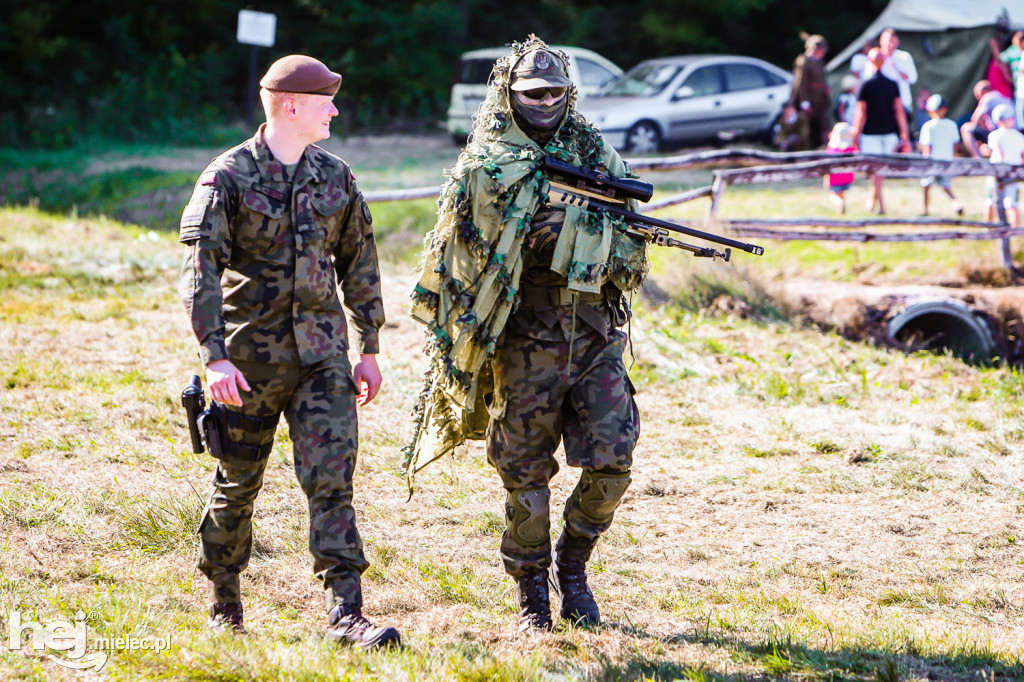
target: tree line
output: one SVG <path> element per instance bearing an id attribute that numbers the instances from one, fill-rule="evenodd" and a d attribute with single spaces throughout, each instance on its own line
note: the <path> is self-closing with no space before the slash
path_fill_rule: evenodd
<path id="1" fill-rule="evenodd" d="M 314 55 L 345 76 L 338 98 L 343 134 L 406 125 L 428 126 L 443 118 L 458 55 L 465 50 L 506 44 L 534 32 L 548 42 L 592 48 L 626 69 L 649 57 L 702 52 L 735 53 L 759 57 L 788 69 L 802 48 L 799 31 L 824 34 L 836 51 L 846 45 L 879 13 L 886 0 L 823 6 L 815 0 L 636 0 L 628 3 L 594 3 L 589 0 L 541 0 L 530 3 L 497 4 L 483 0 L 437 0 L 430 2 L 391 0 L 298 0 L 287 3 L 256 3 L 243 8 L 274 13 L 277 18 L 276 45 L 257 50 L 257 72 L 261 75 L 274 59 L 294 51 Z M 236 42 L 238 3 L 225 0 L 32 0 L 0 0 L 0 90 L 6 98 L 0 110 L 0 147 L 61 148 L 89 139 L 160 141 L 187 144 L 208 142 L 211 126 L 238 121 L 245 115 L 251 47 Z"/>

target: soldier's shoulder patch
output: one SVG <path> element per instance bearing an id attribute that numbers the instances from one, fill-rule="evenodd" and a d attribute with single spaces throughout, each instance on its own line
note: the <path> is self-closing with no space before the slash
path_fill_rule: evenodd
<path id="1" fill-rule="evenodd" d="M 216 185 L 217 181 L 217 172 L 214 170 L 207 170 L 200 176 L 199 183 L 200 185 L 207 186 Z"/>
<path id="2" fill-rule="evenodd" d="M 363 218 L 368 225 L 372 225 L 372 217 L 367 203 L 364 198 L 360 197 L 361 209 L 362 214 Z"/>

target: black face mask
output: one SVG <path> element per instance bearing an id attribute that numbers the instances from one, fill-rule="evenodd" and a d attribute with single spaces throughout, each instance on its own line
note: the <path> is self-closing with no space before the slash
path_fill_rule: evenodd
<path id="1" fill-rule="evenodd" d="M 550 133 L 560 123 L 566 112 L 569 97 L 567 92 L 560 100 L 551 105 L 528 105 L 523 103 L 514 92 L 510 92 L 513 111 L 518 121 L 528 135 L 534 132 L 541 133 Z"/>

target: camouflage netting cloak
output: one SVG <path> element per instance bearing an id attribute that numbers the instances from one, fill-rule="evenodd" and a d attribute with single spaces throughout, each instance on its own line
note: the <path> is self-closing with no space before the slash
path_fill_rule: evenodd
<path id="1" fill-rule="evenodd" d="M 437 223 L 428 236 L 419 280 L 413 291 L 412 317 L 427 326 L 429 365 L 426 384 L 415 413 L 416 428 L 413 440 L 405 449 L 405 466 L 411 495 L 414 473 L 469 439 L 482 439 L 489 419 L 485 403 L 494 383 L 489 363 L 501 333 L 516 304 L 524 244 L 534 214 L 548 194 L 548 179 L 538 165 L 544 154 L 589 169 L 621 176 L 633 176 L 616 152 L 606 145 L 594 127 L 575 111 L 576 91 L 570 87 L 567 115 L 544 149 L 529 138 L 514 121 L 509 100 L 509 74 L 523 54 L 539 48 L 548 49 L 568 63 L 568 56 L 532 36 L 526 43 L 512 43 L 510 55 L 498 59 L 491 73 L 487 98 L 474 118 L 474 131 L 441 190 Z M 568 206 L 551 267 L 567 279 L 570 291 L 597 292 L 608 282 L 627 292 L 639 287 L 647 273 L 646 242 L 626 235 L 622 218 Z"/>

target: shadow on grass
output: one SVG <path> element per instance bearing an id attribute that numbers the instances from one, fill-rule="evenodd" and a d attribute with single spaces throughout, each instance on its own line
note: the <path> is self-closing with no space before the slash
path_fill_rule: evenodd
<path id="1" fill-rule="evenodd" d="M 843 647 L 833 650 L 825 650 L 794 641 L 786 636 L 753 643 L 732 635 L 717 633 L 707 628 L 693 633 L 661 637 L 629 624 L 610 623 L 606 626 L 638 639 L 656 639 L 672 645 L 690 644 L 720 648 L 730 651 L 732 659 L 760 668 L 761 672 L 752 674 L 724 674 L 702 668 L 694 668 L 669 659 L 638 658 L 619 666 L 608 666 L 596 679 L 609 682 L 624 680 L 722 680 L 783 679 L 818 680 L 868 680 L 880 682 L 897 682 L 911 676 L 915 679 L 942 680 L 1024 680 L 1024 661 L 1006 662 L 998 653 L 985 650 L 974 644 L 965 644 L 963 651 L 949 655 L 928 654 L 918 650 L 912 639 L 908 638 L 902 646 L 892 651 L 869 647 Z"/>

